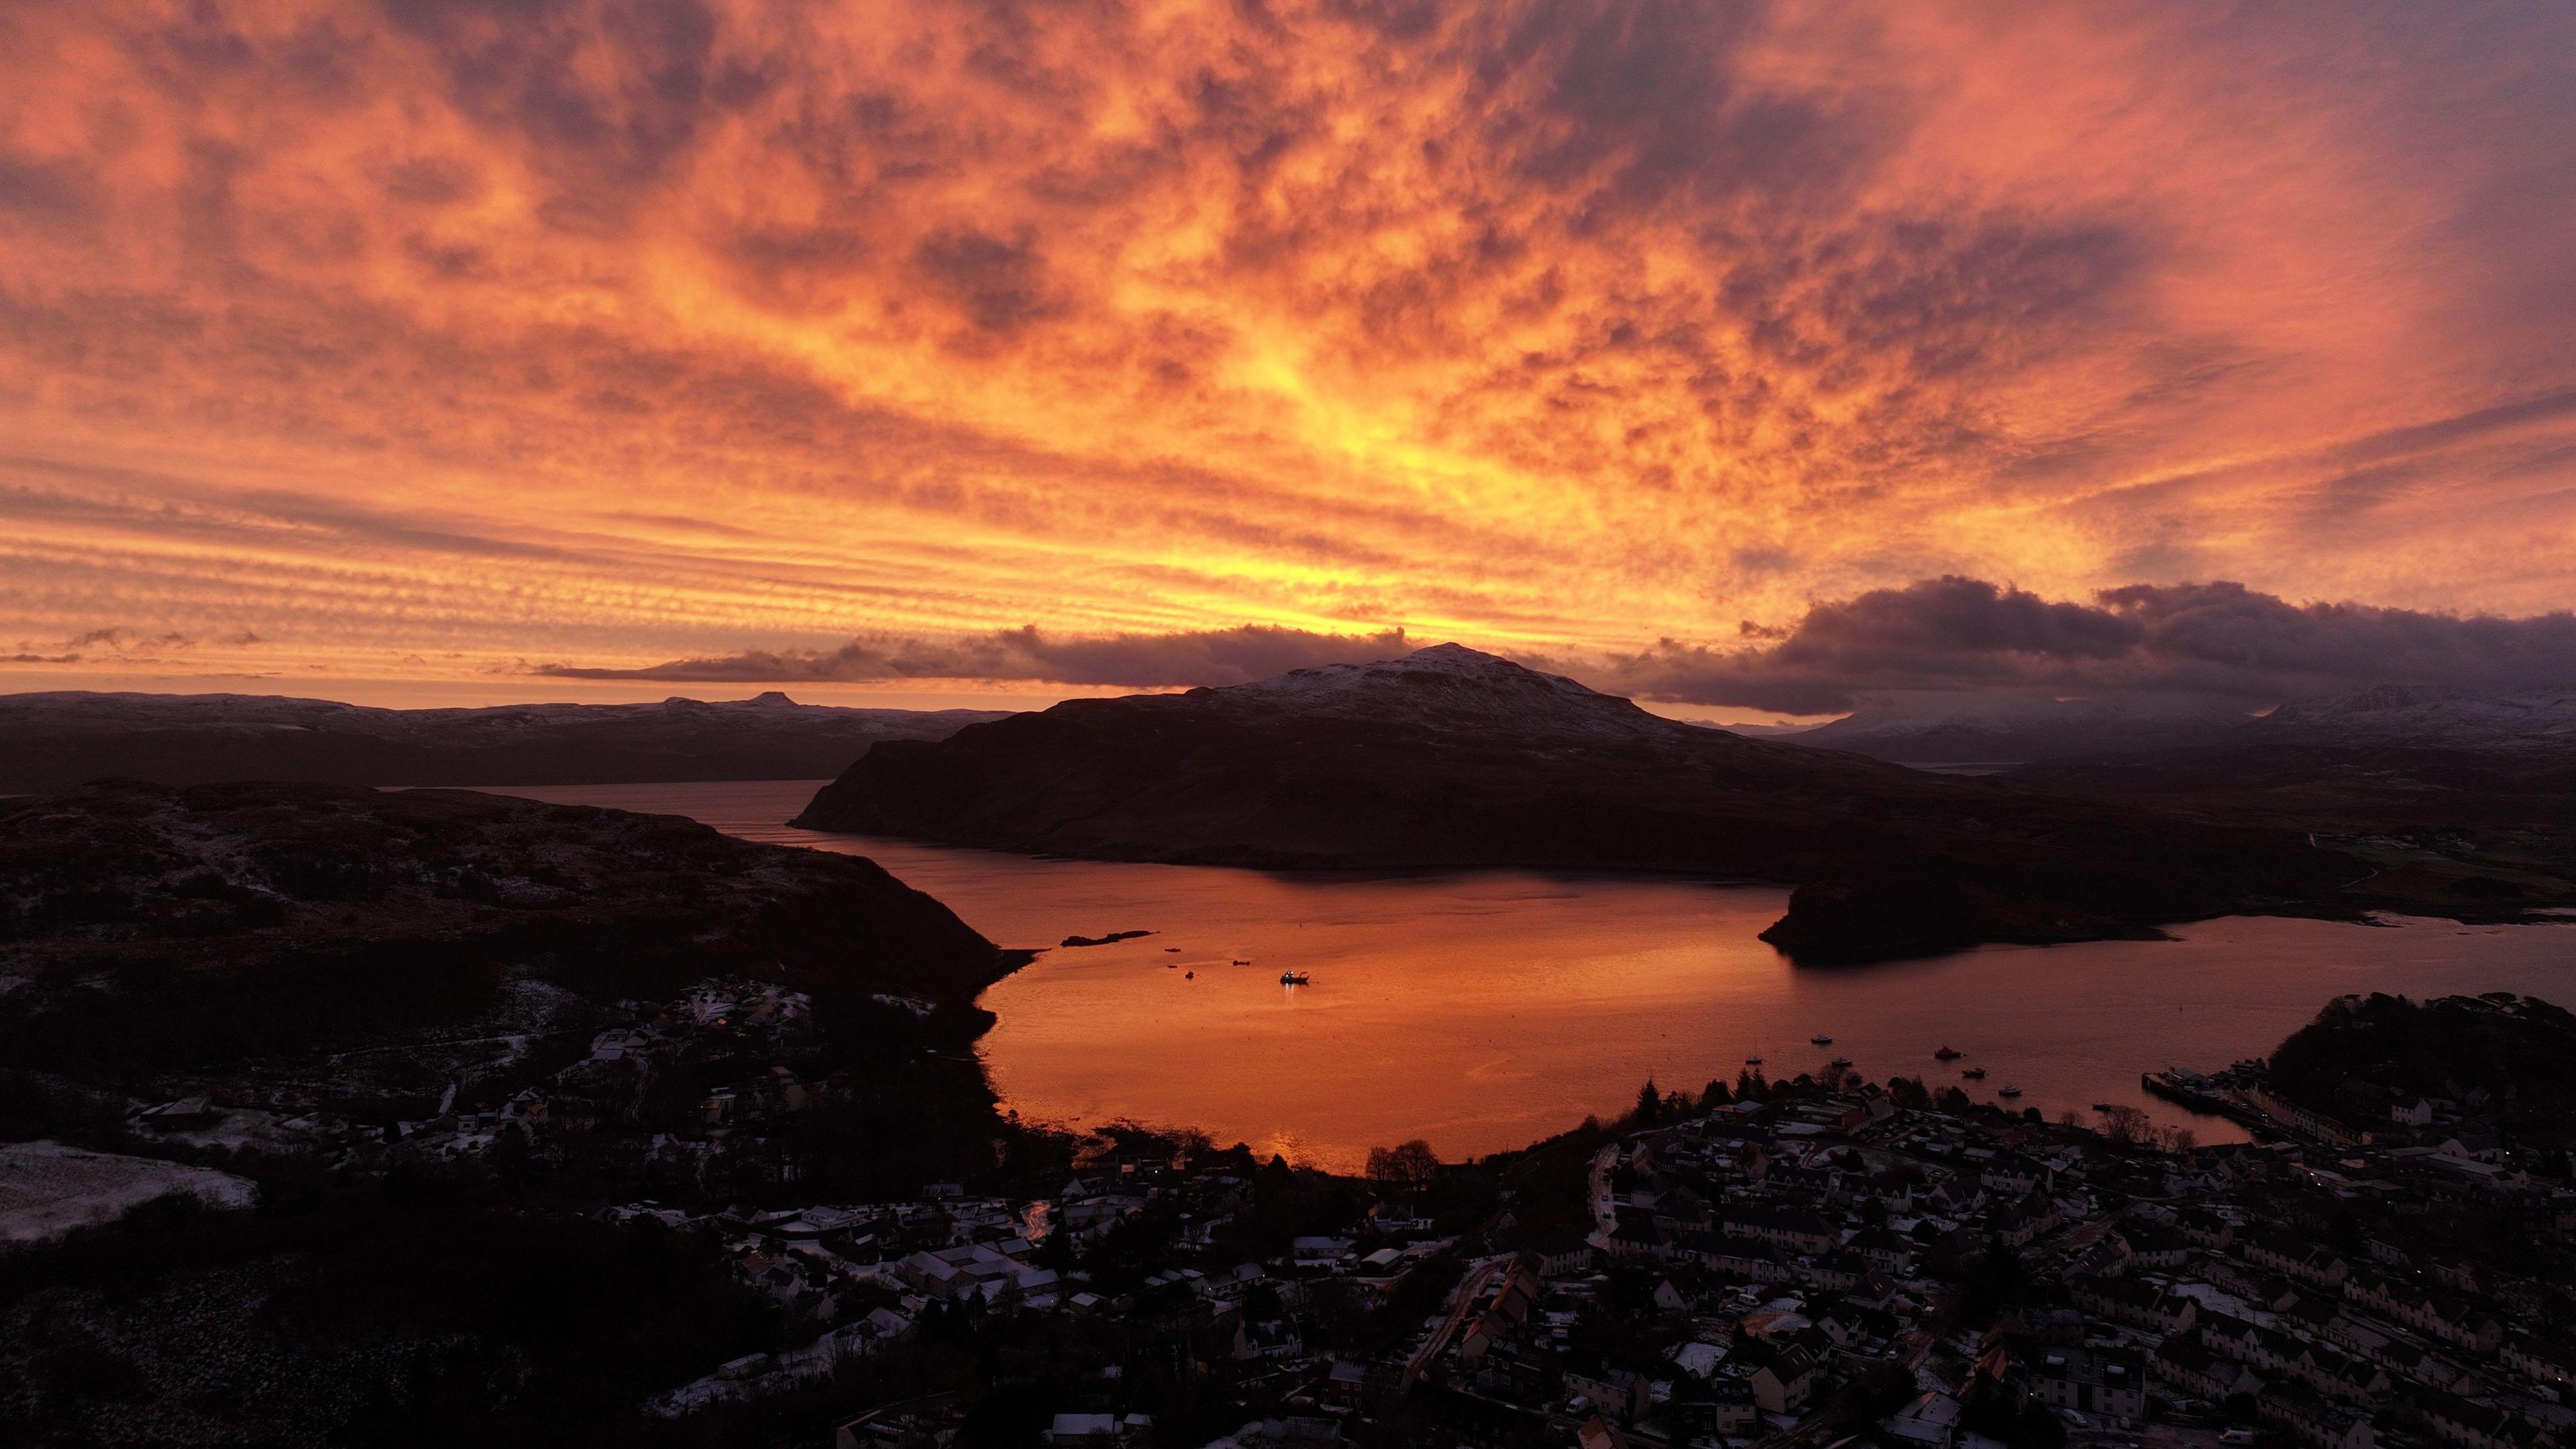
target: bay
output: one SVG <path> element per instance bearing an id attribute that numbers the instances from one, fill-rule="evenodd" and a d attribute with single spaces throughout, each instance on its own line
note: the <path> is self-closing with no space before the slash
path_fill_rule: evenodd
<path id="1" fill-rule="evenodd" d="M 2244 1140 L 2232 1124 L 2183 1112 L 2141 1092 L 2139 1074 L 2172 1064 L 2206 1068 L 2265 1053 L 2337 994 L 2385 990 L 2419 996 L 2503 990 L 2576 1000 L 2576 923 L 2473 928 L 2424 919 L 2372 925 L 2244 916 L 2176 926 L 2173 941 L 1984 948 L 1931 960 L 1852 968 L 1798 968 L 1755 938 L 1786 904 L 1777 886 L 1502 871 L 1376 876 L 1043 859 L 787 828 L 821 781 L 513 788 L 502 794 L 688 816 L 745 839 L 868 855 L 1002 945 L 1048 949 L 982 998 L 998 1020 L 980 1047 L 1003 1103 L 1028 1119 L 1075 1127 L 1120 1120 L 1199 1131 L 1330 1168 L 1356 1168 L 1369 1148 L 1421 1137 L 1448 1159 L 1512 1148 L 1632 1104 L 1642 1082 L 1697 1090 L 1759 1056 L 1771 1077 L 1816 1070 L 1839 1054 L 1874 1082 L 1905 1074 L 1991 1100 L 2008 1083 L 2050 1118 L 2109 1102 L 2135 1106 L 2208 1142 Z M 1106 946 L 1057 948 L 1061 938 L 1132 930 L 1155 934 Z M 1954 1064 L 1932 1058 L 1944 1044 L 1967 1054 Z M 1282 986 L 1283 970 L 1305 972 L 1308 985 Z"/>

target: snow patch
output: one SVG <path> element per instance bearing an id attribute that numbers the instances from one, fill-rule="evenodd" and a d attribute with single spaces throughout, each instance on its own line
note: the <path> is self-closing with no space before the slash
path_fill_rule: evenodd
<path id="1" fill-rule="evenodd" d="M 0 1242 L 29 1243 L 53 1239 L 79 1227 L 111 1222 L 143 1203 L 178 1192 L 194 1196 L 211 1208 L 248 1208 L 256 1202 L 257 1188 L 250 1180 L 216 1170 L 162 1160 L 93 1152 L 46 1140 L 0 1145 Z"/>

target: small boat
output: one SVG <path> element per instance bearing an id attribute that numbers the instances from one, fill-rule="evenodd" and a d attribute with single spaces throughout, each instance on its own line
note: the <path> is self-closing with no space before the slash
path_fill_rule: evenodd
<path id="1" fill-rule="evenodd" d="M 1935 1060 L 1950 1061 L 1960 1058 L 1963 1053 L 1945 1044 L 1934 1051 Z"/>
<path id="2" fill-rule="evenodd" d="M 1998 1089 L 1998 1095 L 2007 1098 L 2017 1098 L 2022 1095 L 2022 1090 L 2016 1085 L 2008 1084 Z"/>
<path id="3" fill-rule="evenodd" d="M 1309 979 L 1306 973 L 1292 970 L 1282 972 L 1280 981 L 1283 986 L 1300 986 L 1308 984 Z"/>
<path id="4" fill-rule="evenodd" d="M 1162 949 L 1167 953 L 1177 953 L 1182 949 L 1177 947 L 1166 947 Z"/>
<path id="5" fill-rule="evenodd" d="M 1819 1034 L 1811 1037 L 1811 1043 L 1817 1045 L 1829 1045 L 1833 1043 L 1834 1038 L 1826 1034 Z"/>
<path id="6" fill-rule="evenodd" d="M 1748 1056 L 1745 1060 L 1745 1064 L 1749 1066 L 1758 1066 L 1763 1064 L 1764 1059 L 1759 1056 Z"/>
<path id="7" fill-rule="evenodd" d="M 2106 1113 L 2112 1111 L 2114 1104 L 2106 1102 L 2097 1102 L 2091 1105 L 2094 1111 Z"/>
<path id="8" fill-rule="evenodd" d="M 1233 958 L 1231 964 L 1239 966 L 1252 964 L 1250 960 L 1245 958 Z"/>
<path id="9" fill-rule="evenodd" d="M 1984 1080 L 1988 1074 L 1985 1068 L 1977 1067 L 1962 1070 L 1961 1075 L 1963 1079 L 1972 1080 Z"/>
<path id="10" fill-rule="evenodd" d="M 1837 1056 L 1828 1063 L 1830 1067 L 1838 1069 L 1847 1068 L 1853 1065 L 1852 1060 L 1846 1057 Z"/>
<path id="11" fill-rule="evenodd" d="M 1195 975 L 1194 970 L 1184 972 L 1184 979 L 1194 979 Z"/>

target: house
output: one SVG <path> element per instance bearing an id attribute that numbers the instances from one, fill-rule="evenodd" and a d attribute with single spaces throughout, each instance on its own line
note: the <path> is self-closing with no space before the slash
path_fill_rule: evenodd
<path id="1" fill-rule="evenodd" d="M 2032 1241 L 2059 1226 L 2060 1219 L 2054 1202 L 2042 1196 L 2035 1194 L 2021 1202 L 1998 1207 L 1989 1216 L 1989 1226 L 1995 1237 L 2015 1248 L 2026 1246 Z"/>
<path id="2" fill-rule="evenodd" d="M 172 1132 L 197 1130 L 214 1125 L 225 1115 L 204 1096 L 191 1096 L 159 1104 L 137 1114 L 137 1124 L 154 1131 Z"/>
<path id="3" fill-rule="evenodd" d="M 1821 1255 L 1837 1247 L 1840 1233 L 1816 1213 L 1790 1208 L 1729 1207 L 1725 1215 L 1724 1231 L 1731 1237 L 1747 1238 L 1804 1253 Z"/>
<path id="4" fill-rule="evenodd" d="M 1795 1275 L 1770 1245 L 1755 1241 L 1710 1235 L 1698 1235 L 1685 1246 L 1686 1254 L 1720 1272 L 1757 1282 L 1774 1283 L 1791 1281 Z"/>
<path id="5" fill-rule="evenodd" d="M 2339 1289 L 2352 1272 L 2350 1266 L 2330 1248 L 2300 1239 L 2261 1234 L 2241 1245 L 2240 1255 L 2249 1263 L 2281 1273 L 2297 1281 L 2330 1290 Z"/>
<path id="6" fill-rule="evenodd" d="M 2564 1402 L 2564 1391 L 2576 1387 L 2576 1348 L 2563 1343 L 2520 1336 L 2503 1340 L 2499 1349 L 2499 1359 L 2504 1366 L 2530 1380 L 2561 1390 Z"/>
<path id="7" fill-rule="evenodd" d="M 1815 1360 L 1802 1349 L 1792 1347 L 1781 1351 L 1754 1372 L 1748 1383 L 1756 1404 L 1765 1412 L 1777 1414 L 1793 1413 L 1805 1405 L 1814 1391 L 1819 1369 Z"/>
<path id="8" fill-rule="evenodd" d="M 2175 1230 L 2138 1226 L 2125 1229 L 2120 1235 L 2127 1243 L 2132 1263 L 2137 1268 L 2167 1271 L 2179 1270 L 2187 1266 L 2196 1246 Z"/>
<path id="9" fill-rule="evenodd" d="M 1864 1228 L 1852 1238 L 1846 1246 L 1876 1269 L 1898 1276 L 1909 1275 L 1913 1269 L 1914 1253 L 1912 1246 L 1883 1225 Z"/>
<path id="10" fill-rule="evenodd" d="M 2144 1417 L 2149 1373 L 2145 1361 L 2122 1352 L 2049 1345 L 2023 1359 L 2027 1387 L 2032 1396 L 2049 1406 L 2108 1416 L 2125 1421 Z"/>
<path id="11" fill-rule="evenodd" d="M 1327 1402 L 1349 1406 L 1359 1406 L 1365 1395 L 1367 1374 L 1363 1364 L 1346 1360 L 1336 1360 L 1321 1386 L 1322 1395 Z"/>
<path id="12" fill-rule="evenodd" d="M 1572 1229 L 1565 1229 L 1542 1238 L 1530 1252 L 1535 1268 L 1544 1277 L 1553 1278 L 1566 1277 L 1589 1272 L 1594 1262 L 1594 1248 L 1582 1234 Z"/>
<path id="13" fill-rule="evenodd" d="M 2439 1144 L 2436 1150 L 2440 1156 L 2454 1160 L 2500 1165 L 2506 1160 L 2506 1153 L 2500 1141 L 2494 1135 L 2474 1133 L 2450 1137 Z"/>
<path id="14" fill-rule="evenodd" d="M 2413 1403 L 2413 1419 L 2436 1440 L 2468 1449 L 2534 1449 L 2548 1441 L 2538 1428 L 2500 1409 L 2451 1394 L 2438 1392 L 2417 1395 Z"/>
<path id="15" fill-rule="evenodd" d="M 833 1449 L 946 1449 L 954 1442 L 962 1416 L 952 1409 L 907 1411 L 889 1408 L 875 1410 L 835 1427 Z"/>
<path id="16" fill-rule="evenodd" d="M 2257 1417 L 2317 1449 L 2374 1449 L 2376 1436 L 2370 1416 L 2329 1402 L 2293 1384 L 2273 1384 L 2256 1397 Z"/>
<path id="17" fill-rule="evenodd" d="M 2195 1207 L 2183 1209 L 2175 1215 L 2174 1229 L 2185 1240 L 2200 1248 L 2215 1251 L 2227 1251 L 2235 1240 L 2236 1224 L 2205 1209 Z"/>
<path id="18" fill-rule="evenodd" d="M 1759 1426 L 1759 1407 L 1754 1389 L 1747 1380 L 1720 1377 L 1709 1384 L 1710 1426 L 1714 1432 L 1724 1435 L 1744 1435 L 1752 1432 Z"/>
<path id="19" fill-rule="evenodd" d="M 1897 1443 L 1922 1449 L 1953 1449 L 1959 1438 L 1963 1406 L 1956 1397 L 1936 1391 L 1926 1391 L 1894 1414 L 1880 1421 L 1881 1428 Z"/>
<path id="20" fill-rule="evenodd" d="M 1103 1446 L 1135 1444 L 1146 1436 L 1151 1426 L 1151 1417 L 1137 1414 L 1117 1415 L 1105 1413 L 1056 1414 L 1043 1438 L 1051 1445 Z"/>
<path id="21" fill-rule="evenodd" d="M 1694 1341 L 1683 1345 L 1672 1352 L 1671 1358 L 1676 1367 L 1692 1378 L 1704 1380 L 1711 1378 L 1727 1356 L 1728 1349 L 1720 1344 L 1702 1341 Z"/>
<path id="22" fill-rule="evenodd" d="M 1626 1369 L 1595 1369 L 1587 1372 L 1567 1371 L 1562 1378 L 1568 1392 L 1586 1399 L 1600 1413 L 1623 1423 L 1632 1423 L 1644 1416 L 1649 1406 L 1651 1383 L 1646 1376 Z"/>
<path id="23" fill-rule="evenodd" d="M 2265 1382 L 2241 1364 L 2213 1352 L 2190 1333 L 2176 1333 L 2161 1344 L 2149 1370 L 2156 1381 L 2179 1391 L 2184 1396 L 2219 1402 L 2240 1393 L 2259 1393 Z"/>
<path id="24" fill-rule="evenodd" d="M 2197 1321 L 2198 1304 L 2194 1299 L 2174 1294 L 2164 1287 L 2126 1279 L 2085 1277 L 2072 1280 L 2072 1298 L 2079 1308 L 2116 1322 L 2169 1335 L 2189 1330 Z"/>
<path id="25" fill-rule="evenodd" d="M 1651 1219 L 1624 1216 L 1609 1237 L 1605 1250 L 1613 1257 L 1636 1259 L 1641 1258 L 1664 1259 L 1671 1255 L 1669 1238 Z"/>

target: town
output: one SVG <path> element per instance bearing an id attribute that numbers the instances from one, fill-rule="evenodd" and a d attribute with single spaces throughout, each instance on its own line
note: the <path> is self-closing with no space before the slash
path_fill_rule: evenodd
<path id="1" fill-rule="evenodd" d="M 1379 1150 L 1362 1177 L 1335 1176 L 1190 1137 L 1123 1128 L 1067 1139 L 1059 1177 L 1028 1186 L 930 1182 L 892 1200 L 805 1203 L 775 1136 L 835 1089 L 744 1049 L 794 1058 L 808 1003 L 773 987 L 713 980 L 594 1039 L 590 1054 L 491 1110 L 405 1124 L 387 1151 L 471 1157 L 504 1142 L 540 1157 L 611 1117 L 633 1121 L 677 1062 L 756 1062 L 741 1077 L 662 1108 L 647 1152 L 674 1188 L 668 1199 L 603 1205 L 603 1219 L 713 1238 L 736 1276 L 792 1326 L 783 1347 L 726 1363 L 650 1405 L 680 1440 L 693 1422 L 762 1423 L 778 1442 L 831 1442 L 839 1449 L 937 1449 L 1030 1436 L 1086 1446 L 1581 1445 L 1583 1449 L 1872 1442 L 1893 1449 L 2260 1444 L 2336 1449 L 2533 1449 L 2576 1431 L 2576 1197 L 2563 1151 L 2500 1142 L 2482 1088 L 2454 1100 L 2393 1096 L 2368 1128 L 2265 1095 L 2257 1063 L 2235 1068 L 2241 1103 L 2267 1103 L 2256 1142 L 2206 1146 L 2118 1107 L 2089 1122 L 1981 1105 L 1907 1075 L 1874 1085 L 1836 1065 L 1777 1082 L 1748 1071 L 1697 1093 L 1642 1090 L 1632 1113 L 1508 1155 L 1444 1165 L 1421 1143 Z M 2510 997 L 2444 1001 L 2452 1011 L 2523 1011 Z"/>

